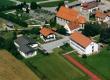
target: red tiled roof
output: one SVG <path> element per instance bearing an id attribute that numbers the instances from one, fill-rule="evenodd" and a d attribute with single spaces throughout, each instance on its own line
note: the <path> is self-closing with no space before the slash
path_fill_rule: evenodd
<path id="1" fill-rule="evenodd" d="M 86 23 L 86 18 L 84 16 L 80 16 L 78 17 L 78 21 L 81 25 L 82 24 Z"/>
<path id="2" fill-rule="evenodd" d="M 70 22 L 68 25 L 68 26 L 70 30 L 73 30 L 80 27 L 79 23 L 77 22 L 79 21 L 73 21 L 75 22 Z"/>
<path id="3" fill-rule="evenodd" d="M 54 31 L 51 29 L 43 27 L 40 31 L 40 33 L 46 37 L 47 36 L 51 34 L 54 34 Z"/>
<path id="4" fill-rule="evenodd" d="M 105 18 L 106 16 L 104 13 L 98 10 L 99 11 L 96 11 L 95 17 L 100 18 Z"/>
<path id="5" fill-rule="evenodd" d="M 91 39 L 78 32 L 73 32 L 75 33 L 72 33 L 70 37 L 71 39 L 72 40 L 81 46 L 85 48 L 93 41 Z"/>
<path id="6" fill-rule="evenodd" d="M 56 15 L 56 16 L 69 21 L 73 21 L 76 20 L 77 16 L 78 18 L 79 12 L 77 10 L 72 8 L 72 9 L 64 7 L 65 6 L 61 6 L 59 10 Z"/>

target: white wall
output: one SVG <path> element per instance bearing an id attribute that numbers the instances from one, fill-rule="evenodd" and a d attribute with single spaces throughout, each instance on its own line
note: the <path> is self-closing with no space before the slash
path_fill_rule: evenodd
<path id="1" fill-rule="evenodd" d="M 74 41 L 70 40 L 70 46 L 75 49 L 78 53 L 82 55 L 82 54 L 91 55 L 93 53 L 98 52 L 98 44 L 97 44 L 93 42 L 85 48 L 82 47 L 76 43 Z M 94 46 L 94 50 L 93 51 L 95 52 L 92 52 L 92 46 Z"/>
<path id="2" fill-rule="evenodd" d="M 82 3 L 89 2 L 95 1 L 97 0 L 77 0 Z"/>
<path id="3" fill-rule="evenodd" d="M 86 53 L 87 55 L 91 55 L 92 53 L 98 52 L 98 44 L 97 44 L 93 42 L 86 48 Z M 92 51 L 92 47 L 94 47 L 93 50 L 93 52 Z"/>
<path id="4" fill-rule="evenodd" d="M 56 23 L 62 26 L 65 26 L 67 22 L 68 24 L 69 22 L 69 21 L 56 17 Z"/>
<path id="5" fill-rule="evenodd" d="M 73 30 L 69 30 L 71 29 L 69 27 L 67 23 L 64 27 L 67 31 L 67 33 L 71 34 L 72 33 L 81 29 L 83 29 L 82 25 L 79 25 L 81 26 Z"/>

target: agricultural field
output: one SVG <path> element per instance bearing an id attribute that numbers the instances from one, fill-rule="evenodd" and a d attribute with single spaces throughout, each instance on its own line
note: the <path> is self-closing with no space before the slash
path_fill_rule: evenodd
<path id="1" fill-rule="evenodd" d="M 87 80 L 87 78 L 86 74 L 85 74 L 81 71 L 75 67 L 70 63 L 61 55 L 57 53 L 58 51 L 59 50 L 55 51 L 56 52 L 49 55 L 45 55 L 43 54 L 38 52 L 38 55 L 34 57 L 29 59 L 25 59 L 24 62 L 37 74 L 39 74 L 40 78 L 43 79 L 45 78 L 45 80 Z"/>
<path id="2" fill-rule="evenodd" d="M 109 76 L 110 72 L 110 61 L 109 63 L 110 57 L 110 53 L 109 55 L 110 51 L 110 50 L 109 50 L 106 48 L 104 48 L 100 53 L 96 55 L 90 56 L 86 59 L 79 58 L 75 53 L 70 54 L 85 66 L 91 71 L 98 75 L 98 76 L 102 78 L 102 80 L 110 80 L 110 74 Z"/>
<path id="3" fill-rule="evenodd" d="M 41 80 L 37 77 L 38 76 L 34 74 L 25 64 L 20 61 L 19 61 L 8 52 L 4 50 L 0 50 L 0 80 L 14 80 L 12 79 L 19 80 L 26 80 L 24 79 L 29 80 Z"/>

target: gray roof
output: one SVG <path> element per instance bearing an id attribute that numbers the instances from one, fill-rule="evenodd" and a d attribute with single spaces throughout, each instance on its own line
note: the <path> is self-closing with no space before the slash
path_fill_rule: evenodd
<path id="1" fill-rule="evenodd" d="M 29 45 L 36 44 L 36 41 L 35 41 L 29 37 L 25 36 L 21 36 L 19 37 L 14 41 L 19 45 L 19 50 L 26 54 L 30 53 L 35 51 L 35 49 L 34 49 Z"/>
<path id="2" fill-rule="evenodd" d="M 32 38 L 25 36 L 22 36 L 18 37 L 15 41 L 19 46 L 26 45 L 36 44 L 36 40 L 35 42 Z"/>
<path id="3" fill-rule="evenodd" d="M 12 27 L 13 26 L 15 25 L 11 22 L 8 22 L 7 25 L 8 26 Z"/>
<path id="4" fill-rule="evenodd" d="M 26 54 L 28 54 L 35 51 L 32 47 L 25 45 L 24 45 L 20 47 L 19 46 L 19 50 Z"/>

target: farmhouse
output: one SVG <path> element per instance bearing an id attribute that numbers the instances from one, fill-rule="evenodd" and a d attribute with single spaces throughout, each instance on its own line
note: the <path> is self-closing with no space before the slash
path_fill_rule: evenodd
<path id="1" fill-rule="evenodd" d="M 95 1 L 91 1 L 93 2 L 86 2 L 81 4 L 81 11 L 86 11 L 90 13 L 94 13 L 97 9 L 98 11 L 98 5 L 99 3 Z"/>
<path id="2" fill-rule="evenodd" d="M 99 10 L 97 11 L 96 12 L 95 16 L 97 21 L 100 22 L 106 22 L 110 20 L 110 12 L 107 12 L 105 13 Z"/>
<path id="3" fill-rule="evenodd" d="M 75 49 L 78 53 L 82 55 L 82 54 L 91 55 L 93 53 L 98 52 L 98 44 L 97 44 L 94 42 L 89 38 L 78 32 L 75 32 L 71 34 L 70 39 L 70 46 Z"/>
<path id="4" fill-rule="evenodd" d="M 68 31 L 66 32 L 70 34 L 73 33 L 75 31 L 77 31 L 81 29 L 84 29 L 84 24 L 85 26 L 86 21 L 85 17 L 81 16 L 79 16 L 78 19 L 73 22 L 71 22 L 65 25 L 64 28 Z"/>
<path id="5" fill-rule="evenodd" d="M 76 9 L 72 8 L 73 9 L 69 8 L 66 8 L 68 7 L 61 6 L 59 10 L 56 14 L 56 20 L 57 24 L 64 26 L 70 22 L 72 22 L 76 20 L 79 15 L 79 13 Z"/>
<path id="6" fill-rule="evenodd" d="M 38 45 L 34 40 L 29 37 L 25 36 L 21 36 L 17 38 L 14 42 L 15 45 L 22 56 L 26 58 L 32 57 L 36 55 L 37 55 L 37 51 L 34 49 L 37 49 Z"/>
<path id="7" fill-rule="evenodd" d="M 56 40 L 55 33 L 52 29 L 44 27 L 42 29 L 41 27 L 40 34 L 41 39 L 45 41 L 46 42 Z"/>

